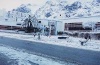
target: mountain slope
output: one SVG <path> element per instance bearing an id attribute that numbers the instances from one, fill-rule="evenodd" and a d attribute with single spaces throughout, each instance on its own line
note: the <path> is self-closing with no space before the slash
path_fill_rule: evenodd
<path id="1" fill-rule="evenodd" d="M 54 20 L 54 18 L 58 19 L 67 18 L 80 17 L 95 16 L 100 15 L 100 0 L 89 0 L 85 1 L 79 0 L 74 0 L 74 1 L 69 3 L 69 1 L 61 0 L 56 0 L 54 1 L 47 1 L 45 4 L 45 5 L 38 9 L 35 15 L 37 18 L 43 18 L 41 19 L 47 18 L 51 18 L 49 19 L 53 18 Z"/>

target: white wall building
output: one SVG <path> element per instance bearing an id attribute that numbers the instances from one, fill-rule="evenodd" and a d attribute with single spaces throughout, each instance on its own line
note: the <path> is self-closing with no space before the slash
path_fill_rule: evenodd
<path id="1" fill-rule="evenodd" d="M 30 13 L 25 13 L 19 12 L 15 10 L 9 11 L 7 12 L 3 10 L 0 10 L 1 14 L 0 12 L 0 29 L 4 28 L 2 29 L 4 29 L 8 26 L 16 26 L 14 27 L 18 26 L 16 27 L 21 27 L 21 25 L 24 21 L 25 19 L 29 17 L 29 15 L 33 15 Z M 20 25 L 19 26 L 19 24 L 20 24 Z"/>
<path id="2" fill-rule="evenodd" d="M 69 30 L 68 28 L 67 30 L 65 24 L 68 23 L 82 23 L 83 27 L 86 26 L 90 26 L 89 22 L 90 24 L 91 22 L 95 23 L 100 22 L 100 16 L 94 16 L 90 17 L 86 17 L 80 18 L 75 18 L 61 19 L 38 19 L 38 21 L 41 21 L 41 26 L 42 28 L 46 27 L 51 28 L 51 32 L 55 34 L 58 34 L 56 33 L 60 31 L 65 32 Z M 13 23 L 14 23 L 15 26 L 17 26 L 17 23 L 23 23 L 23 21 L 27 18 L 28 18 L 29 15 L 33 15 L 30 13 L 23 13 L 16 11 L 9 11 L 6 16 L 4 20 L 7 25 L 11 25 L 11 24 L 8 24 L 12 22 Z M 0 25 L 5 25 L 3 24 L 5 23 L 0 21 Z M 12 25 L 12 27 L 13 25 L 12 23 Z"/>
<path id="3" fill-rule="evenodd" d="M 81 27 L 86 28 L 84 27 L 89 27 L 92 28 L 93 26 L 94 25 L 98 22 L 100 22 L 100 16 L 92 16 L 94 17 L 90 17 L 76 18 L 62 19 L 50 19 L 52 20 L 48 19 L 38 19 L 40 20 L 42 25 L 44 26 L 48 26 L 49 28 L 49 23 L 52 22 L 54 22 L 55 28 L 55 34 L 60 31 L 65 32 L 70 30 L 68 28 L 67 30 L 65 24 L 68 23 L 74 23 L 80 26 Z M 80 31 L 78 30 L 73 30 L 76 31 Z M 73 24 L 72 26 L 74 26 Z M 86 31 L 86 30 L 85 29 L 85 31 Z M 91 26 L 92 26 L 92 27 L 91 27 Z"/>
<path id="4" fill-rule="evenodd" d="M 5 18 L 7 20 L 5 21 L 16 22 L 21 22 L 19 23 L 23 22 L 26 18 L 28 18 L 29 15 L 33 15 L 30 13 L 25 13 L 19 12 L 15 10 L 11 10 L 13 11 L 8 11 Z"/>
<path id="5" fill-rule="evenodd" d="M 56 26 L 58 32 L 59 31 L 66 31 L 65 28 L 65 23 L 82 23 L 83 27 L 87 27 L 90 26 L 89 23 L 94 23 L 94 24 L 98 22 L 100 22 L 100 16 L 94 16 L 92 17 L 87 17 L 79 18 L 75 18 L 63 19 L 53 19 L 56 23 L 57 21 L 57 28 Z"/>

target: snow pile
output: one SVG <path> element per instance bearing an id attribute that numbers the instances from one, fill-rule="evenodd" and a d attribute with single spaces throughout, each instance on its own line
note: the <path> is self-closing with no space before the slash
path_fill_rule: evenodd
<path id="1" fill-rule="evenodd" d="M 57 45 L 70 47 L 82 49 L 88 50 L 99 51 L 100 51 L 100 41 L 98 40 L 90 40 L 87 42 L 86 42 L 84 46 L 81 46 L 80 40 L 81 41 L 85 39 L 80 38 L 70 37 L 66 36 L 69 38 L 62 40 L 57 38 L 60 36 L 51 36 L 49 37 L 45 36 L 41 36 L 41 38 L 42 39 L 38 40 L 38 36 L 33 37 L 35 36 L 33 35 L 25 35 L 19 34 L 15 34 L 11 33 L 13 34 L 0 32 L 0 36 L 5 37 L 14 38 L 18 39 L 31 41 L 36 42 L 41 42 L 46 44 L 50 44 Z"/>
<path id="2" fill-rule="evenodd" d="M 65 63 L 60 61 L 56 61 L 52 59 L 43 57 L 42 56 L 38 56 L 31 53 L 27 53 L 26 51 L 23 51 L 19 49 L 15 49 L 7 46 L 1 45 L 0 46 L 0 53 L 2 53 L 9 57 L 11 59 L 15 61 L 13 62 L 17 62 L 16 63 L 12 65 L 17 65 L 15 64 L 20 65 L 65 65 L 65 64 L 70 65 L 74 65 L 76 64 L 69 63 Z M 9 62 L 10 62 L 10 61 L 9 60 Z"/>

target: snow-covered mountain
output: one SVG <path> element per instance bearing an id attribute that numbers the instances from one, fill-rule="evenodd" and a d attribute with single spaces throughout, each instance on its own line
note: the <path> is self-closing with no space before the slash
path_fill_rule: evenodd
<path id="1" fill-rule="evenodd" d="M 30 13 L 34 14 L 36 11 L 37 10 L 39 9 L 39 6 L 34 4 L 24 4 L 20 5 L 18 8 L 14 9 L 19 12 L 26 13 Z"/>
<path id="2" fill-rule="evenodd" d="M 52 1 L 54 0 L 50 0 L 48 1 L 42 6 L 35 5 L 33 4 L 23 4 L 17 8 L 15 9 L 13 9 L 13 10 L 24 13 L 32 13 L 34 16 L 34 13 L 36 17 L 40 19 L 48 19 L 46 18 L 51 19 L 64 19 L 68 18 L 81 17 L 96 16 L 100 15 L 100 0 L 56 0 Z"/>
<path id="3" fill-rule="evenodd" d="M 100 15 L 100 0 L 71 0 L 73 1 L 69 0 L 70 1 L 66 0 L 54 0 L 56 1 L 51 0 L 49 1 L 47 1 L 44 6 L 43 6 L 36 11 L 35 15 L 37 18 L 41 18 L 42 19 L 46 18 L 55 19 L 53 18 L 58 19 L 62 19 L 63 17 L 63 19 L 67 18 L 80 17 L 96 16 Z"/>
<path id="4" fill-rule="evenodd" d="M 31 9 L 26 6 L 27 5 L 22 4 L 21 6 L 16 9 L 15 10 L 19 12 L 27 13 L 31 12 Z"/>

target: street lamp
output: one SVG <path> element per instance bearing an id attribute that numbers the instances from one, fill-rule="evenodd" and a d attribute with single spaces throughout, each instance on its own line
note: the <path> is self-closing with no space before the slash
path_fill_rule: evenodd
<path id="1" fill-rule="evenodd" d="M 40 38 L 41 28 L 41 21 L 39 21 L 38 24 L 38 40 L 42 39 Z"/>

